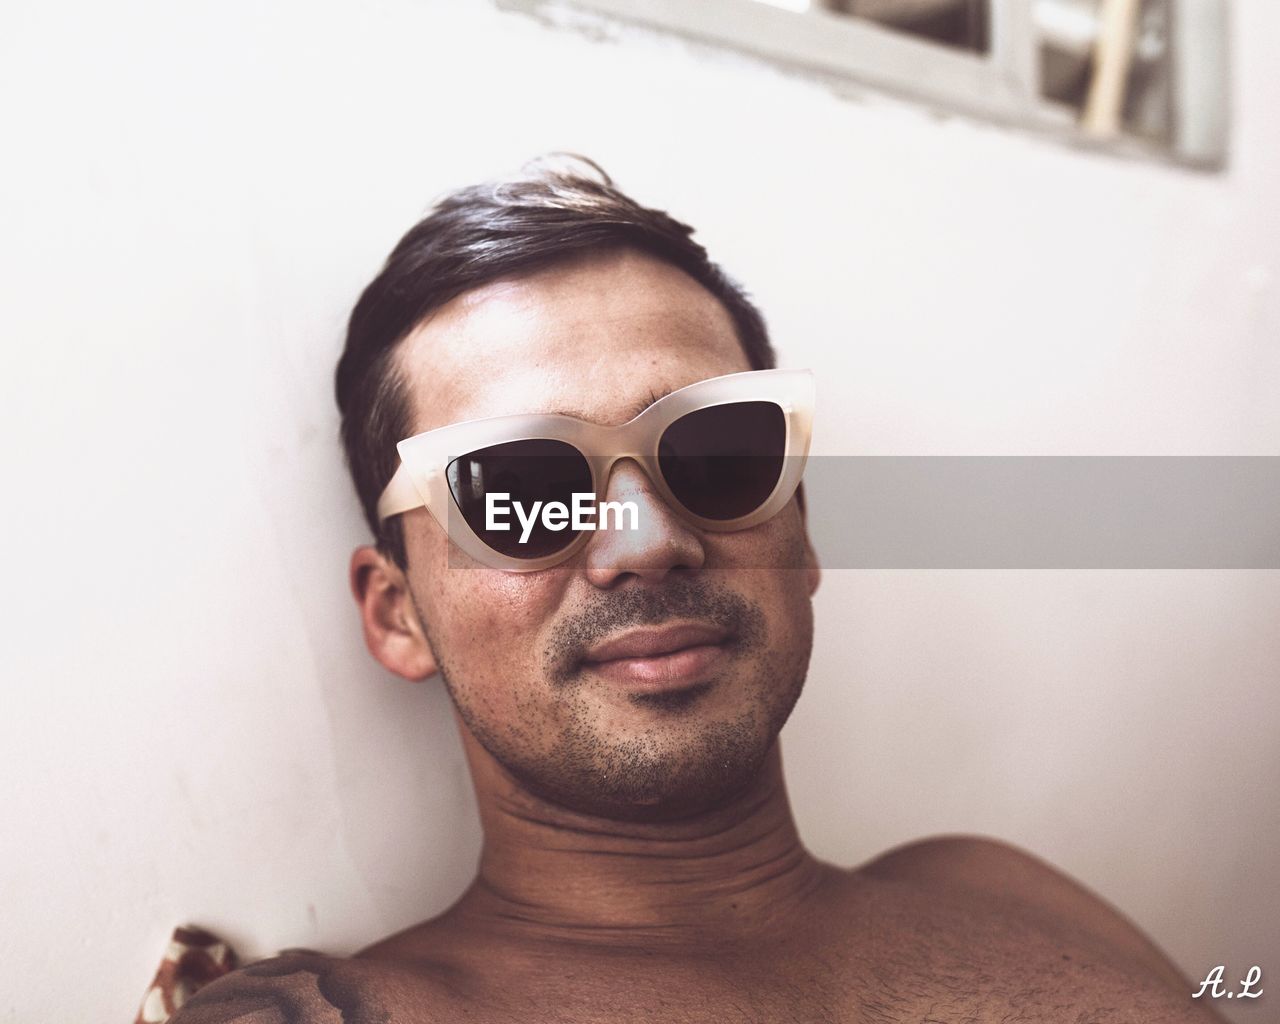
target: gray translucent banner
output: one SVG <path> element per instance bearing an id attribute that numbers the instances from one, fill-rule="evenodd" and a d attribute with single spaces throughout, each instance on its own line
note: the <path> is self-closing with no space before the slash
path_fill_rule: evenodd
<path id="1" fill-rule="evenodd" d="M 894 457 L 819 457 L 810 459 L 804 477 L 810 532 L 824 568 L 841 569 L 1280 569 L 1280 457 L 1080 457 Z"/>
<path id="2" fill-rule="evenodd" d="M 1280 457 L 1167 457 L 845 456 L 808 458 L 803 484 L 809 533 L 824 569 L 1280 569 Z M 797 567 L 798 553 L 783 544 L 707 533 L 708 566 Z M 637 544 L 663 543 L 662 529 L 641 521 Z M 462 569 L 482 566 L 453 545 L 448 563 Z M 457 540 L 468 529 L 455 505 L 450 511 L 449 531 Z M 575 534 L 567 528 L 563 534 L 567 544 Z M 767 531 L 777 523 L 754 528 Z"/>

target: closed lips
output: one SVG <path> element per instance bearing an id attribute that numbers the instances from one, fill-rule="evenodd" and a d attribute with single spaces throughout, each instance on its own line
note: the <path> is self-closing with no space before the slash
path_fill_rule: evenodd
<path id="1" fill-rule="evenodd" d="M 612 661 L 658 658 L 696 647 L 719 645 L 726 640 L 727 634 L 724 629 L 704 624 L 689 624 L 685 625 L 633 630 L 591 648 L 584 659 L 586 664 L 596 664 Z"/>

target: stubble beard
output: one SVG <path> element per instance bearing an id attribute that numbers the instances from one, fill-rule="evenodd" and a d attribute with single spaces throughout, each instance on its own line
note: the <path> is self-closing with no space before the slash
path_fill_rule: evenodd
<path id="1" fill-rule="evenodd" d="M 811 648 L 812 618 L 808 603 L 790 652 L 771 646 L 763 610 L 730 589 L 701 578 L 610 594 L 557 627 L 541 659 L 555 704 L 548 709 L 544 687 L 517 700 L 516 722 L 494 722 L 483 714 L 482 705 L 441 658 L 439 670 L 456 709 L 474 738 L 518 783 L 534 795 L 576 812 L 625 821 L 672 821 L 702 813 L 730 802 L 754 782 L 803 688 Z M 631 704 L 644 709 L 651 724 L 638 734 L 612 735 L 599 726 L 610 710 L 600 683 L 583 672 L 582 653 L 596 640 L 628 626 L 657 624 L 675 618 L 694 618 L 726 629 L 727 665 L 703 684 L 667 695 L 630 694 Z M 739 692 L 734 712 L 715 716 L 700 706 L 705 696 Z"/>

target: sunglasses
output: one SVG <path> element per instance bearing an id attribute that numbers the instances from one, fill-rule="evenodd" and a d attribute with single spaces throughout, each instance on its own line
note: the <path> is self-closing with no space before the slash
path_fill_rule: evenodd
<path id="1" fill-rule="evenodd" d="M 515 415 L 467 421 L 428 431 L 398 442 L 401 464 L 379 499 L 378 521 L 425 506 L 458 547 L 477 562 L 505 571 L 526 572 L 549 568 L 573 556 L 591 534 L 547 515 L 535 522 L 498 522 L 493 507 L 535 509 L 557 501 L 569 509 L 581 494 L 602 501 L 614 463 L 631 458 L 642 468 L 664 501 L 694 527 L 716 532 L 745 530 L 768 520 L 785 506 L 799 485 L 810 443 L 815 389 L 810 371 L 758 370 L 711 378 L 672 392 L 623 425 L 605 426 L 562 415 Z"/>

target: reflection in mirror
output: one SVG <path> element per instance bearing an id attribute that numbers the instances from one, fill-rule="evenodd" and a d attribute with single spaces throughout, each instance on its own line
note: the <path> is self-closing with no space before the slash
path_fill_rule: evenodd
<path id="1" fill-rule="evenodd" d="M 820 9 L 873 21 L 883 26 L 936 42 L 974 52 L 985 53 L 989 48 L 989 0 L 762 0 L 772 6 L 799 12 Z"/>
<path id="2" fill-rule="evenodd" d="M 1040 92 L 1047 99 L 1070 107 L 1091 134 L 1106 137 L 1122 133 L 1168 144 L 1175 133 L 1170 60 L 1170 0 L 1035 0 L 1034 13 L 1039 42 Z"/>

